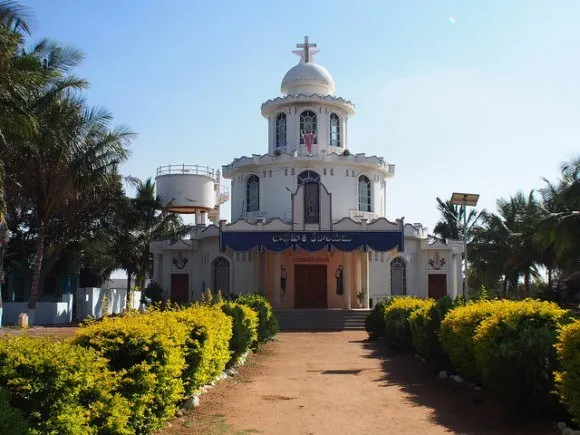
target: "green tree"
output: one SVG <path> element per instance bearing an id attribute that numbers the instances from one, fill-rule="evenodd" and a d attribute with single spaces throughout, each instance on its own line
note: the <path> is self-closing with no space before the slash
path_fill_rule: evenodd
<path id="1" fill-rule="evenodd" d="M 150 177 L 144 181 L 132 177 L 131 182 L 136 190 L 135 198 L 127 198 L 123 213 L 119 215 L 120 221 L 118 227 L 117 243 L 116 243 L 120 267 L 127 272 L 127 288 L 131 289 L 132 278 L 135 277 L 135 284 L 144 289 L 147 274 L 151 272 L 153 261 L 153 257 L 150 251 L 150 242 L 157 240 L 175 240 L 188 234 L 192 228 L 183 224 L 182 220 L 178 215 L 164 211 L 160 197 L 155 192 L 155 184 Z"/>

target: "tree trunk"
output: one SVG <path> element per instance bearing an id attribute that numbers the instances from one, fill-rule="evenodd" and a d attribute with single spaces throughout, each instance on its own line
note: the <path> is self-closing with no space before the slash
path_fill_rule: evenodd
<path id="1" fill-rule="evenodd" d="M 506 298 L 507 296 L 508 277 L 504 277 L 503 284 L 503 297 Z"/>
<path id="2" fill-rule="evenodd" d="M 553 268 L 549 267 L 547 269 L 548 280 L 547 284 L 548 288 L 548 292 L 551 293 L 552 291 L 552 269 Z"/>
<path id="3" fill-rule="evenodd" d="M 131 271 L 127 271 L 127 288 L 126 305 L 125 309 L 128 311 L 130 309 L 131 303 L 130 298 L 131 290 L 130 292 L 131 286 Z"/>
<path id="4" fill-rule="evenodd" d="M 41 224 L 39 230 L 38 237 L 36 243 L 36 247 L 34 261 L 34 268 L 30 292 L 29 299 L 28 308 L 31 310 L 35 310 L 38 298 L 38 293 L 41 275 L 41 271 L 42 263 L 44 255 L 44 251 L 45 233 L 44 224 Z"/>
<path id="5" fill-rule="evenodd" d="M 528 298 L 530 295 L 530 274 L 529 270 L 525 272 L 524 279 L 524 283 L 525 293 Z"/>

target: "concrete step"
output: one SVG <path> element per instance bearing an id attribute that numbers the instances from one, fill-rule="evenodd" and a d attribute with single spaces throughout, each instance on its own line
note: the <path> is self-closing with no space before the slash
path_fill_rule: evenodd
<path id="1" fill-rule="evenodd" d="M 342 310 L 338 309 L 332 310 L 300 309 L 294 310 L 274 310 L 278 319 L 281 331 L 301 330 L 316 331 L 364 330 L 364 322 L 370 310 Z"/>

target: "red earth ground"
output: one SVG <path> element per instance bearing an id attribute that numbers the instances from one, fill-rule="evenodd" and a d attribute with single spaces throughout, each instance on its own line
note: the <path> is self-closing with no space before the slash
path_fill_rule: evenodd
<path id="1" fill-rule="evenodd" d="M 280 333 L 277 341 L 266 345 L 261 352 L 251 356 L 235 376 L 219 383 L 216 387 L 200 397 L 201 405 L 183 417 L 174 419 L 161 433 L 165 435 L 186 434 L 246 434 L 250 433 L 281 434 L 466 434 L 546 435 L 559 433 L 549 422 L 518 421 L 496 401 L 489 398 L 487 393 L 465 387 L 449 380 L 442 380 L 424 363 L 412 355 L 387 355 L 381 342 L 367 342 L 365 332 Z"/>

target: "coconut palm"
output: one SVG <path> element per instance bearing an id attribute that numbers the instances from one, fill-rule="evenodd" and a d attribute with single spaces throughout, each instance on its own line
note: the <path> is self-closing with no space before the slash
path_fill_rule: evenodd
<path id="1" fill-rule="evenodd" d="M 45 244 L 50 236 L 48 230 L 52 220 L 68 209 L 77 207 L 81 201 L 86 204 L 97 200 L 109 186 L 118 181 L 117 166 L 128 157 L 128 146 L 133 136 L 125 127 L 110 129 L 111 115 L 104 110 L 87 107 L 84 101 L 70 92 L 82 81 L 71 77 L 56 82 L 39 93 L 30 106 L 38 123 L 38 133 L 31 138 L 20 141 L 16 148 L 17 152 L 10 156 L 10 170 L 7 175 L 12 187 L 30 200 L 35 218 L 36 241 L 32 282 L 29 301 L 29 309 L 34 311 L 37 301 Z"/>
<path id="2" fill-rule="evenodd" d="M 508 287 L 516 288 L 520 280 L 523 276 L 525 292 L 529 295 L 532 279 L 538 275 L 537 266 L 541 260 L 542 252 L 536 240 L 536 235 L 541 215 L 539 205 L 532 190 L 527 196 L 520 192 L 508 199 L 498 199 L 497 204 L 497 213 L 483 213 L 482 218 L 482 226 L 476 232 L 471 248 L 472 265 L 476 270 L 484 271 L 492 276 L 494 280 L 502 282 L 504 294 L 507 293 Z"/>
<path id="3" fill-rule="evenodd" d="M 580 157 L 562 165 L 562 176 L 556 185 L 546 181 L 547 185 L 542 191 L 544 216 L 541 223 L 541 229 L 538 236 L 544 247 L 553 245 L 560 267 L 571 272 L 577 270 L 580 265 L 580 219 Z"/>
<path id="4" fill-rule="evenodd" d="M 441 212 L 442 219 L 436 224 L 433 232 L 444 240 L 451 239 L 459 240 L 463 238 L 464 232 L 463 226 L 465 207 L 453 204 L 449 201 L 443 201 L 439 198 L 436 198 L 438 204 L 437 209 Z M 466 228 L 466 233 L 468 241 L 472 238 L 474 229 L 476 227 L 482 213 L 472 209 L 467 213 Z"/>
<path id="5" fill-rule="evenodd" d="M 177 214 L 165 212 L 160 198 L 155 192 L 155 184 L 150 177 L 144 181 L 137 178 L 130 178 L 131 183 L 136 189 L 135 197 L 128 200 L 123 212 L 120 216 L 122 220 L 119 225 L 119 230 L 117 247 L 121 268 L 127 272 L 127 288 L 130 289 L 133 275 L 137 286 L 144 287 L 147 274 L 151 272 L 153 258 L 149 247 L 151 242 L 155 240 L 175 240 L 189 233 L 190 227 L 183 224 L 182 220 Z"/>

